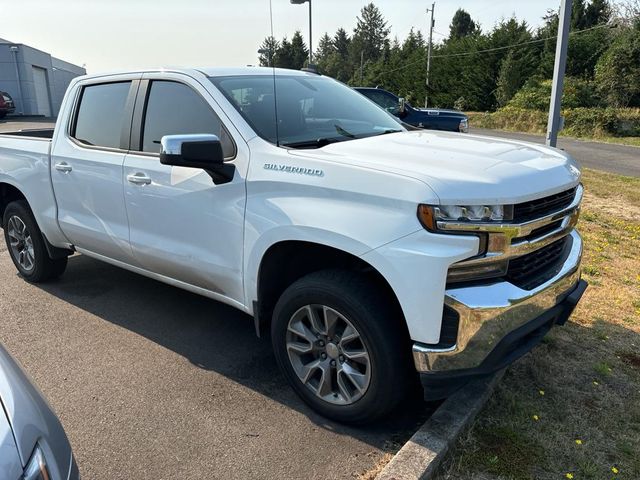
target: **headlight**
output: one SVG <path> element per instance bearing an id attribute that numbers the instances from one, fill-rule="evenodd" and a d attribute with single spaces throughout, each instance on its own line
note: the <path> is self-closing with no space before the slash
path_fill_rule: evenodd
<path id="1" fill-rule="evenodd" d="M 418 217 L 423 226 L 429 230 L 434 231 L 438 230 L 438 222 L 458 222 L 481 223 L 502 222 L 512 220 L 512 206 L 494 205 L 470 205 L 466 206 L 452 205 L 446 205 L 434 206 L 421 204 L 418 208 Z"/>
<path id="2" fill-rule="evenodd" d="M 24 471 L 23 480 L 50 480 L 50 476 L 47 467 L 45 458 L 39 446 L 37 445 Z"/>
<path id="3" fill-rule="evenodd" d="M 469 129 L 469 125 L 468 120 L 469 119 L 465 118 L 461 120 L 459 126 L 459 131 L 462 133 L 468 133 Z"/>

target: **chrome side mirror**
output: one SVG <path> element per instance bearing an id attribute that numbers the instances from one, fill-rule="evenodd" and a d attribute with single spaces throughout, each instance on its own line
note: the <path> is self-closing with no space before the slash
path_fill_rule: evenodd
<path id="1" fill-rule="evenodd" d="M 160 158 L 161 164 L 195 168 L 199 168 L 206 169 L 216 165 L 221 165 L 224 161 L 224 157 L 221 144 L 219 139 L 216 135 L 208 134 L 187 134 L 185 135 L 171 135 L 163 136 L 161 140 Z"/>
<path id="2" fill-rule="evenodd" d="M 403 97 L 399 98 L 398 111 L 400 114 L 404 114 L 406 111 L 406 102 L 405 98 L 401 98 Z"/>
<path id="3" fill-rule="evenodd" d="M 233 178 L 235 167 L 231 164 L 225 164 L 222 146 L 218 136 L 210 134 L 184 134 L 182 135 L 171 135 L 163 136 L 161 140 L 160 162 L 165 165 L 203 169 L 211 176 L 216 184 L 227 183 Z"/>

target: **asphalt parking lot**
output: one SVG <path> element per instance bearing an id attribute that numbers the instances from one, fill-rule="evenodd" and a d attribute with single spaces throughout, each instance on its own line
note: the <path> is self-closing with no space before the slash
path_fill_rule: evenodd
<path id="1" fill-rule="evenodd" d="M 566 151 L 579 161 L 581 165 L 585 167 L 622 175 L 640 177 L 640 147 L 591 141 L 559 136 L 557 146 Z M 473 128 L 469 131 L 474 134 L 498 137 L 543 144 L 545 143 L 545 136 L 532 134 Z"/>
<path id="2" fill-rule="evenodd" d="M 0 247 L 0 341 L 25 368 L 59 414 L 73 447 L 84 479 L 194 479 L 213 478 L 236 479 L 259 478 L 326 479 L 353 478 L 374 466 L 391 442 L 404 441 L 425 418 L 426 410 L 418 403 L 373 428 L 350 428 L 327 422 L 307 408 L 288 387 L 278 370 L 267 339 L 256 339 L 251 318 L 229 307 L 79 255 L 70 258 L 67 272 L 60 280 L 39 286 L 30 285 L 18 277 L 3 241 Z"/>

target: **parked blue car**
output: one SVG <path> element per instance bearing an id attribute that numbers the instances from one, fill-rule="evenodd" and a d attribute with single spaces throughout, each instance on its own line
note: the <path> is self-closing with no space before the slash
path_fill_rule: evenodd
<path id="1" fill-rule="evenodd" d="M 61 424 L 44 398 L 11 356 L 0 345 L 0 479 L 7 480 L 79 480 L 79 474 L 69 442 Z"/>
<path id="2" fill-rule="evenodd" d="M 415 127 L 436 130 L 459 132 L 467 133 L 469 127 L 468 118 L 464 113 L 457 110 L 437 109 L 425 109 L 415 108 L 401 98 L 390 92 L 380 88 L 356 87 L 355 90 L 359 92 L 398 118 L 403 122 Z"/>

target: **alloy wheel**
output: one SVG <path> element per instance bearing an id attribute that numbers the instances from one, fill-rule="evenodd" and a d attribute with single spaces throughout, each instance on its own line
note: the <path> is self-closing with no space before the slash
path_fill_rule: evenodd
<path id="1" fill-rule="evenodd" d="M 316 304 L 304 306 L 295 312 L 289 321 L 286 336 L 286 346 L 289 360 L 300 381 L 318 397 L 329 403 L 339 405 L 349 405 L 355 403 L 367 392 L 371 379 L 371 363 L 369 353 L 360 334 L 353 324 L 343 315 L 330 307 Z"/>
<path id="2" fill-rule="evenodd" d="M 12 255 L 17 262 L 25 272 L 31 272 L 35 267 L 35 256 L 33 243 L 31 235 L 26 225 L 20 217 L 14 215 L 10 217 L 7 226 L 7 234 L 9 238 L 9 242 Z"/>

